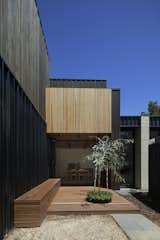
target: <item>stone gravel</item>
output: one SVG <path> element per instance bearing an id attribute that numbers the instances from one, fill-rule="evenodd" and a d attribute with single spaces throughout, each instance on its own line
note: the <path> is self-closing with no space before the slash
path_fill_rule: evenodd
<path id="1" fill-rule="evenodd" d="M 6 240 L 126 240 L 128 239 L 121 229 L 116 223 L 111 216 L 107 215 L 90 215 L 88 216 L 85 215 L 81 216 L 62 216 L 48 217 L 39 228 L 18 228 L 11 231 Z"/>

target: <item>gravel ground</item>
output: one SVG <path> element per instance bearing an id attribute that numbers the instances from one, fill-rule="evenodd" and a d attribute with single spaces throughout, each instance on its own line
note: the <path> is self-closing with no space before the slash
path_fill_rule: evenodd
<path id="1" fill-rule="evenodd" d="M 140 213 L 145 216 L 160 227 L 160 213 L 157 212 L 151 208 L 147 206 L 142 202 L 136 198 L 132 195 L 124 196 L 123 194 L 123 198 L 124 197 L 128 200 L 132 202 L 140 208 Z"/>
<path id="2" fill-rule="evenodd" d="M 107 215 L 92 215 L 88 216 L 65 216 L 53 217 L 44 221 L 40 228 L 28 228 L 14 229 L 9 235 L 6 239 L 9 240 L 128 240 L 128 239 L 119 226 L 115 222 L 111 216 Z"/>

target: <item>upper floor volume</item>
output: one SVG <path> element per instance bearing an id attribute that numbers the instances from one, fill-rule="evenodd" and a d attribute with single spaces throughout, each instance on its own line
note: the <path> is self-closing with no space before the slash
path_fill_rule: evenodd
<path id="1" fill-rule="evenodd" d="M 62 135 L 67 134 L 94 134 L 96 135 L 101 134 L 103 135 L 107 134 L 111 136 L 113 128 L 113 120 L 114 116 L 113 107 L 114 97 L 113 90 L 106 87 L 106 80 L 78 80 L 52 79 L 50 82 L 50 88 L 46 88 L 46 111 L 47 133 L 57 138 L 58 134 Z M 117 107 L 119 113 L 119 101 L 116 107 Z"/>
<path id="2" fill-rule="evenodd" d="M 107 80 L 90 80 L 92 79 L 88 80 L 74 79 L 50 79 L 50 87 L 56 87 L 54 88 L 58 87 L 71 88 L 106 88 L 107 86 Z"/>
<path id="3" fill-rule="evenodd" d="M 30 100 L 36 109 L 41 115 L 44 119 L 45 115 L 45 88 L 49 82 L 49 61 L 48 52 L 44 36 L 36 2 L 35 0 L 0 0 L 0 54 L 3 59 L 24 91 L 27 96 Z"/>

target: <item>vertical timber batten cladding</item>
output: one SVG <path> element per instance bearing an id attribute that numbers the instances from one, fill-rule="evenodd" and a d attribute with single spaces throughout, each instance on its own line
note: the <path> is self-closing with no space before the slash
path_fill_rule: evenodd
<path id="1" fill-rule="evenodd" d="M 49 78 L 49 62 L 47 49 L 39 16 L 38 11 L 35 0 L 0 0 L 0 54 L 17 80 L 24 91 L 43 118 L 45 117 L 45 88 L 48 84 Z"/>
<path id="2" fill-rule="evenodd" d="M 52 150 L 53 148 L 52 143 L 46 135 L 46 124 L 37 111 L 20 86 L 18 82 L 14 77 L 7 66 L 0 56 L 0 240 L 1 240 L 7 231 L 12 227 L 13 221 L 13 200 L 25 192 L 47 179 L 49 175 L 49 166 L 52 159 Z"/>
<path id="3" fill-rule="evenodd" d="M 104 88 L 61 88 L 46 88 L 46 115 L 47 129 L 47 133 L 52 134 L 81 133 L 85 134 L 96 133 L 112 134 L 112 90 Z"/>

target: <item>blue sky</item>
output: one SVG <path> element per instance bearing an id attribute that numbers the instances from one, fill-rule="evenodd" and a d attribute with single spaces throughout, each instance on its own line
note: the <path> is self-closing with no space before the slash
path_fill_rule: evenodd
<path id="1" fill-rule="evenodd" d="M 146 110 L 148 101 L 151 100 L 158 100 L 160 103 L 160 0 L 37 0 L 39 7 L 40 14 L 49 52 L 51 71 L 50 75 L 54 78 L 89 79 L 108 79 L 108 87 L 121 88 L 121 114 L 126 115 L 137 115 Z"/>

